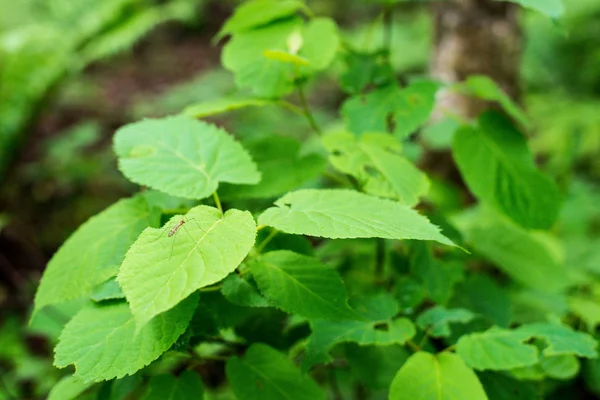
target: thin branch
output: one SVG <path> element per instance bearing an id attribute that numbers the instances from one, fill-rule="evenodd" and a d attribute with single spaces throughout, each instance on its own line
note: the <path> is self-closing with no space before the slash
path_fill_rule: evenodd
<path id="1" fill-rule="evenodd" d="M 217 191 L 216 190 L 213 194 L 213 197 L 217 207 L 221 213 L 222 215 L 223 213 L 223 211 L 221 203 L 219 197 L 217 193 Z"/>
<path id="2" fill-rule="evenodd" d="M 311 111 L 310 110 L 302 84 L 297 84 L 297 87 L 300 100 L 304 115 L 308 121 L 312 129 L 319 135 L 323 132 L 318 125 Z"/>

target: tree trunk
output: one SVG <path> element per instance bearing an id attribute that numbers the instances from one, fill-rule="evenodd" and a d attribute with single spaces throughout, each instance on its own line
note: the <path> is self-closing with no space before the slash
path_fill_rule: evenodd
<path id="1" fill-rule="evenodd" d="M 497 83 L 515 100 L 519 97 L 519 77 L 522 36 L 517 17 L 518 6 L 512 3 L 489 0 L 445 0 L 432 5 L 435 18 L 435 34 L 434 53 L 431 64 L 432 76 L 446 83 L 452 83 L 462 81 L 470 75 L 479 74 L 487 75 Z M 469 119 L 475 118 L 490 105 L 481 100 L 445 91 L 439 96 L 436 115 L 448 112 Z"/>

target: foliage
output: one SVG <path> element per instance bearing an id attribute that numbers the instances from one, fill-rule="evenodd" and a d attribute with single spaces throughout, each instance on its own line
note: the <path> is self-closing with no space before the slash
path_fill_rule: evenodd
<path id="1" fill-rule="evenodd" d="M 417 76 L 401 84 L 396 78 L 389 47 L 371 52 L 346 43 L 332 18 L 318 16 L 301 1 L 250 0 L 239 6 L 217 35 L 217 40 L 229 37 L 222 54 L 222 65 L 233 74 L 238 92 L 177 105 L 175 115 L 133 122 L 117 130 L 113 143 L 119 169 L 129 181 L 144 186 L 137 195 L 117 202 L 81 226 L 53 257 L 37 291 L 33 324 L 68 301 L 76 304 L 57 340 L 54 365 L 75 368 L 52 389 L 51 397 L 67 399 L 83 394 L 122 398 L 131 392 L 145 399 L 164 398 L 314 399 L 337 398 L 353 389 L 364 398 L 381 393 L 387 399 L 534 399 L 553 391 L 584 374 L 590 392 L 600 387 L 596 333 L 600 292 L 598 254 L 588 245 L 597 239 L 598 192 L 582 178 L 559 184 L 537 165 L 522 129 L 531 127 L 533 121 L 487 77 L 476 76 L 450 87 Z M 453 121 L 423 134 L 440 89 L 453 90 L 497 102 L 501 110 L 485 112 L 475 121 Z M 200 119 L 245 111 L 252 113 L 268 112 L 305 118 L 304 140 L 265 124 L 258 135 L 240 133 L 235 125 L 229 130 Z M 421 169 L 420 155 L 440 131 L 466 187 L 478 204 L 465 206 L 456 183 Z M 330 125 L 314 111 L 307 90 L 325 76 L 336 78 L 346 95 Z M 542 2 L 519 1 L 554 18 L 560 9 Z M 227 380 L 216 387 L 205 374 L 215 364 Z"/>

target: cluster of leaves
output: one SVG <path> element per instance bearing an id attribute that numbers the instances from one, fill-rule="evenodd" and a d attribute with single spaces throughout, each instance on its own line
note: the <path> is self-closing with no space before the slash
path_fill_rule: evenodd
<path id="1" fill-rule="evenodd" d="M 526 115 L 489 79 L 480 75 L 449 87 L 420 78 L 399 86 L 389 65 L 388 50 L 366 54 L 343 42 L 333 20 L 314 16 L 302 1 L 290 0 L 251 0 L 239 6 L 217 37 L 231 36 L 223 51 L 223 65 L 234 74 L 240 95 L 189 106 L 178 115 L 132 123 L 119 129 L 113 139 L 121 173 L 146 189 L 113 205 L 83 224 L 63 245 L 48 264 L 36 295 L 33 323 L 64 302 L 77 303 L 76 312 L 62 330 L 55 351 L 55 366 L 76 368 L 52 389 L 50 399 L 93 398 L 198 398 L 218 396 L 241 399 L 319 399 L 357 388 L 356 397 L 429 400 L 538 399 L 578 377 L 583 358 L 590 390 L 599 390 L 600 374 L 594 332 L 600 320 L 595 298 L 600 295 L 596 254 L 589 250 L 593 209 L 581 210 L 577 199 L 591 199 L 587 185 L 575 186 L 562 211 L 560 189 L 537 168 L 520 128 L 529 125 Z M 283 135 L 268 135 L 239 143 L 227 131 L 198 119 L 237 109 L 270 105 L 304 116 L 316 137 L 304 144 Z M 311 112 L 304 90 L 305 83 L 337 62 L 343 64 L 338 79 L 348 96 L 340 108 L 340 122 L 324 129 Z M 413 136 L 429 119 L 439 89 L 457 91 L 497 102 L 506 113 L 486 112 L 474 123 L 447 116 Z M 462 195 L 452 182 L 425 175 L 415 164 L 414 146 L 426 146 L 450 146 L 454 160 L 477 205 L 466 209 L 456 198 Z M 198 371 L 215 363 L 224 363 L 227 385 L 205 388 Z M 414 208 L 421 203 L 430 220 Z"/>

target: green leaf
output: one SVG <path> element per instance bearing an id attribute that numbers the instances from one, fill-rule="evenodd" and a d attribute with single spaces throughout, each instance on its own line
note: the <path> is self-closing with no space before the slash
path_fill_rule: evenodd
<path id="1" fill-rule="evenodd" d="M 525 228 L 544 229 L 551 227 L 557 217 L 560 205 L 559 191 L 553 182 L 537 170 L 526 144 L 524 136 L 502 115 L 491 111 L 480 115 L 477 127 L 464 127 L 458 131 L 454 138 L 453 147 L 453 155 L 461 173 L 471 191 L 481 201 L 507 216 Z"/>
<path id="2" fill-rule="evenodd" d="M 499 103 L 507 113 L 524 127 L 529 127 L 530 123 L 527 116 L 519 106 L 512 101 L 512 100 L 493 80 L 486 76 L 482 75 L 473 75 L 468 77 L 465 81 L 457 84 L 453 86 L 453 89 L 465 94 L 475 96 L 488 101 L 494 101 Z"/>
<path id="3" fill-rule="evenodd" d="M 228 360 L 226 366 L 226 375 L 238 400 L 316 400 L 325 398 L 324 394 L 314 381 L 300 372 L 289 359 L 277 351 L 263 344 L 253 344 L 242 358 L 234 357 Z"/>
<path id="4" fill-rule="evenodd" d="M 196 118 L 202 118 L 240 109 L 250 107 L 262 107 L 267 105 L 274 104 L 274 102 L 269 100 L 250 97 L 231 97 L 227 98 L 220 98 L 210 101 L 196 104 L 186 107 L 181 114 Z"/>
<path id="5" fill-rule="evenodd" d="M 348 362 L 350 372 L 355 379 L 374 389 L 387 389 L 390 383 L 401 366 L 409 357 L 411 353 L 406 348 L 399 345 L 379 346 L 375 345 L 367 346 L 361 346 L 355 343 L 348 343 L 344 345 L 344 355 Z"/>
<path id="6" fill-rule="evenodd" d="M 243 143 L 258 165 L 258 169 L 262 175 L 262 179 L 259 184 L 251 186 L 244 186 L 224 185 L 219 194 L 225 199 L 252 198 L 267 198 L 277 196 L 299 187 L 307 181 L 318 177 L 326 168 L 327 164 L 325 159 L 317 154 L 303 154 L 300 142 L 292 138 L 277 136 L 267 136 L 248 141 Z"/>
<path id="7" fill-rule="evenodd" d="M 170 375 L 159 375 L 151 377 L 148 386 L 148 391 L 142 400 L 190 400 L 203 399 L 204 395 L 203 383 L 199 375 L 190 370 L 186 370 L 177 377 Z"/>
<path id="8" fill-rule="evenodd" d="M 480 370 L 505 370 L 532 365 L 538 361 L 538 351 L 535 346 L 523 343 L 532 338 L 530 333 L 518 330 L 507 330 L 494 327 L 484 332 L 465 335 L 460 338 L 456 345 L 456 351 L 467 364 L 473 368 Z"/>
<path id="9" fill-rule="evenodd" d="M 254 0 L 252 1 L 247 1 L 235 9 L 234 13 L 224 24 L 216 37 L 217 40 L 229 34 L 235 34 L 248 31 L 268 24 L 270 22 L 292 16 L 298 11 L 305 8 L 304 2 L 293 0 Z"/>
<path id="10" fill-rule="evenodd" d="M 563 15 L 564 11 L 564 6 L 562 0 L 502 0 L 518 4 L 522 6 L 539 12 L 549 17 L 554 19 L 558 18 Z"/>
<path id="11" fill-rule="evenodd" d="M 454 285 L 463 279 L 463 270 L 462 265 L 452 262 L 441 262 L 434 258 L 432 252 L 431 247 L 424 243 L 417 242 L 412 245 L 412 252 L 410 261 L 413 274 L 419 277 L 424 284 L 430 299 L 439 304 L 446 304 L 452 295 Z"/>
<path id="12" fill-rule="evenodd" d="M 348 306 L 346 290 L 338 273 L 320 262 L 315 258 L 305 256 L 285 250 L 270 252 L 262 255 L 250 265 L 251 272 L 261 291 L 272 304 L 291 314 L 297 314 L 308 319 L 342 320 L 361 318 Z"/>
<path id="13" fill-rule="evenodd" d="M 119 168 L 124 175 L 133 182 L 160 190 L 175 196 L 198 199 L 204 198 L 216 191 L 220 182 L 226 182 L 238 184 L 255 184 L 259 182 L 260 176 L 255 165 L 243 147 L 223 130 L 212 125 L 183 116 L 178 116 L 159 119 L 149 119 L 124 126 L 117 131 L 114 140 L 114 148 L 119 160 Z"/>
<path id="14" fill-rule="evenodd" d="M 508 327 L 511 321 L 511 309 L 510 300 L 505 290 L 488 276 L 479 274 L 471 274 L 464 282 L 459 284 L 454 292 L 455 294 L 450 303 L 451 307 L 456 307 L 465 308 L 479 314 L 482 317 L 501 327 Z"/>
<path id="15" fill-rule="evenodd" d="M 35 298 L 34 315 L 44 306 L 63 302 L 89 294 L 99 284 L 116 275 L 127 250 L 143 229 L 158 222 L 158 214 L 151 212 L 146 201 L 142 197 L 138 196 L 133 198 L 121 200 L 90 219 L 78 228 L 67 240 L 50 260 L 42 278 Z"/>
<path id="16" fill-rule="evenodd" d="M 435 94 L 439 88 L 438 84 L 428 81 L 415 81 L 405 88 L 400 88 L 394 84 L 376 90 L 364 95 L 359 95 L 350 98 L 343 104 L 341 112 L 349 130 L 356 134 L 375 132 L 389 132 L 388 125 L 390 121 L 394 124 L 393 133 L 399 138 L 407 137 L 427 121 L 435 103 Z"/>
<path id="17" fill-rule="evenodd" d="M 600 324 L 600 304 L 596 301 L 583 298 L 573 296 L 568 298 L 568 305 L 572 313 L 576 315 L 580 318 L 586 323 L 588 330 L 594 331 L 597 325 Z"/>
<path id="18" fill-rule="evenodd" d="M 546 242 L 543 236 L 523 229 L 507 220 L 481 209 L 476 209 L 456 217 L 453 221 L 460 231 L 466 241 L 475 251 L 494 263 L 498 267 L 516 281 L 526 286 L 548 293 L 559 292 L 569 284 L 564 266 L 557 258 Z"/>
<path id="19" fill-rule="evenodd" d="M 417 325 L 422 329 L 428 332 L 429 335 L 433 337 L 447 337 L 451 335 L 450 324 L 453 323 L 466 323 L 472 320 L 476 316 L 468 310 L 464 309 L 446 309 L 445 307 L 437 306 L 427 310 L 420 314 L 416 321 Z"/>
<path id="20" fill-rule="evenodd" d="M 176 215 L 161 229 L 147 228 L 139 237 L 128 252 L 122 265 L 117 279 L 125 294 L 138 324 L 140 328 L 156 315 L 171 308 L 200 288 L 216 283 L 223 279 L 239 265 L 254 244 L 256 229 L 254 220 L 249 212 L 230 209 L 224 215 L 216 208 L 205 206 L 194 207 L 184 216 Z M 170 234 L 164 234 L 168 229 Z"/>
<path id="21" fill-rule="evenodd" d="M 191 296 L 171 310 L 155 318 L 136 333 L 136 322 L 127 304 L 123 303 L 100 306 L 93 306 L 83 309 L 65 326 L 55 350 L 54 365 L 62 369 L 70 364 L 75 364 L 75 377 L 85 382 L 107 380 L 133 374 L 156 359 L 173 345 L 177 339 L 186 329 L 197 304 L 197 296 Z"/>
<path id="22" fill-rule="evenodd" d="M 444 352 L 435 355 L 423 352 L 417 352 L 411 356 L 398 372 L 391 383 L 389 400 L 484 400 L 488 399 L 479 380 L 474 372 L 464 364 L 460 358 L 452 353 Z"/>
<path id="23" fill-rule="evenodd" d="M 426 175 L 416 168 L 413 163 L 398 154 L 399 146 L 397 140 L 386 134 L 364 134 L 359 140 L 354 135 L 344 132 L 336 132 L 324 136 L 321 141 L 330 153 L 329 160 L 334 167 L 341 172 L 355 177 L 365 192 L 377 196 L 395 199 L 408 206 L 413 206 L 419 202 L 419 197 L 425 195 L 429 189 L 429 182 Z"/>
<path id="24" fill-rule="evenodd" d="M 306 369 L 317 363 L 325 363 L 330 361 L 329 351 L 335 344 L 347 342 L 354 342 L 360 345 L 376 345 L 385 346 L 395 344 L 404 344 L 415 336 L 416 330 L 412 322 L 406 318 L 369 321 L 339 321 L 341 322 L 319 320 L 311 321 L 311 332 L 306 347 L 306 355 L 302 365 Z"/>
<path id="25" fill-rule="evenodd" d="M 575 377 L 579 373 L 580 367 L 580 362 L 574 355 L 559 355 L 555 356 L 545 357 L 540 360 L 540 366 L 545 376 L 555 379 L 567 380 Z"/>
<path id="26" fill-rule="evenodd" d="M 479 372 L 478 376 L 490 400 L 539 400 L 539 395 L 538 388 L 534 384 L 519 381 L 501 373 L 489 372 Z"/>
<path id="27" fill-rule="evenodd" d="M 268 301 L 260 294 L 256 288 L 245 279 L 234 273 L 231 273 L 223 282 L 221 292 L 227 299 L 234 304 L 246 307 L 268 307 L 269 305 Z"/>
<path id="28" fill-rule="evenodd" d="M 47 400 L 72 400 L 77 399 L 79 395 L 80 395 L 94 384 L 91 382 L 83 382 L 77 378 L 71 375 L 69 375 L 64 377 L 53 386 L 48 396 Z"/>
<path id="29" fill-rule="evenodd" d="M 125 295 L 122 290 L 115 278 L 111 278 L 97 287 L 91 295 L 91 299 L 97 302 L 108 300 L 121 299 L 125 298 Z"/>
<path id="30" fill-rule="evenodd" d="M 434 240 L 447 245 L 454 246 L 452 242 L 440 233 L 438 228 L 415 211 L 399 203 L 374 197 L 351 190 L 321 189 L 323 190 L 307 189 L 289 193 L 275 202 L 277 207 L 271 207 L 261 214 L 258 220 L 259 224 L 271 226 L 286 233 L 303 234 L 314 236 L 333 238 L 355 238 L 378 237 L 392 239 L 405 239 Z"/>
<path id="31" fill-rule="evenodd" d="M 347 92 L 354 94 L 360 93 L 367 85 L 372 84 L 375 86 L 380 86 L 394 80 L 394 74 L 383 52 L 367 53 L 362 53 L 347 49 L 345 50 L 349 51 L 345 54 L 344 60 L 347 68 L 340 76 L 340 84 L 342 89 Z"/>
<path id="32" fill-rule="evenodd" d="M 537 323 L 520 326 L 518 332 L 527 334 L 545 340 L 549 345 L 543 350 L 543 354 L 548 357 L 558 355 L 573 354 L 582 357 L 594 358 L 598 356 L 596 349 L 598 343 L 593 337 L 585 333 L 577 332 L 566 326 L 547 323 Z"/>
<path id="33" fill-rule="evenodd" d="M 222 55 L 222 64 L 235 74 L 236 84 L 239 88 L 247 88 L 253 91 L 258 96 L 271 98 L 283 96 L 293 91 L 296 79 L 312 75 L 316 72 L 325 69 L 334 59 L 339 43 L 336 24 L 329 18 L 314 18 L 306 24 L 299 18 L 292 18 L 254 30 L 233 35 L 232 39 L 225 45 Z"/>

